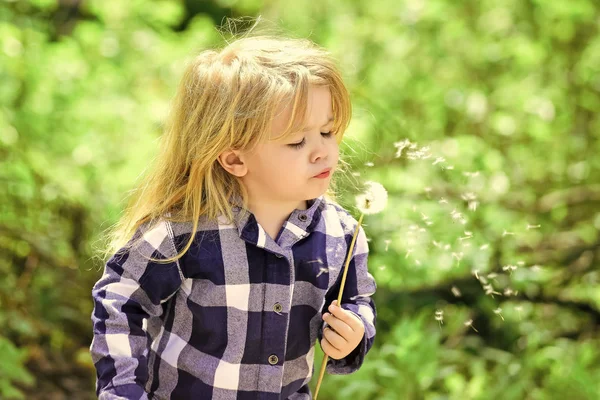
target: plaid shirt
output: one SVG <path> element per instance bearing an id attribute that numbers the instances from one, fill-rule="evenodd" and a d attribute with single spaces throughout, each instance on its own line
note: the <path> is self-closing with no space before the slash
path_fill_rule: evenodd
<path id="1" fill-rule="evenodd" d="M 321 196 L 308 201 L 308 210 L 293 210 L 274 241 L 250 212 L 240 214 L 240 207 L 233 207 L 234 215 L 241 217 L 229 225 L 222 217 L 214 222 L 201 217 L 194 242 L 182 258 L 168 264 L 149 262 L 146 258 L 166 259 L 184 248 L 192 232 L 192 223 L 174 223 L 163 220 L 151 230 L 141 226 L 131 240 L 141 239 L 140 244 L 129 250 L 120 249 L 105 265 L 104 273 L 91 290 L 95 309 L 91 316 L 94 334 L 90 349 L 97 373 L 96 392 L 100 399 L 312 399 L 308 384 L 314 372 L 315 340 L 321 340 L 325 323 L 321 317 L 329 305 L 338 295 L 345 262 L 357 221 L 339 205 Z M 360 318 L 366 328 L 363 340 L 352 353 L 340 360 L 329 359 L 326 370 L 330 374 L 349 374 L 358 370 L 374 341 L 376 310 L 371 295 L 376 291 L 376 283 L 367 269 L 368 246 L 365 233 L 361 225 L 350 262 L 341 304 Z"/>

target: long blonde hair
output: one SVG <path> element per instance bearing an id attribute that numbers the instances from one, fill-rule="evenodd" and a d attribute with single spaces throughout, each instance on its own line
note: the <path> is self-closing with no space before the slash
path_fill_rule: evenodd
<path id="1" fill-rule="evenodd" d="M 330 88 L 334 118 L 333 131 L 339 144 L 351 119 L 351 101 L 334 58 L 327 50 L 304 38 L 284 38 L 271 35 L 243 36 L 221 49 L 210 49 L 200 52 L 186 67 L 173 101 L 163 134 L 160 138 L 159 153 L 147 173 L 132 192 L 124 213 L 117 223 L 109 228 L 108 243 L 103 253 L 105 259 L 131 243 L 130 238 L 141 225 L 157 223 L 162 219 L 177 222 L 193 222 L 192 234 L 184 249 L 174 257 L 156 262 L 172 262 L 184 255 L 193 242 L 201 215 L 215 221 L 222 214 L 230 223 L 234 219 L 230 199 L 241 198 L 243 210 L 248 206 L 248 195 L 238 178 L 225 171 L 217 161 L 219 154 L 228 149 L 252 149 L 256 144 L 269 139 L 271 122 L 281 104 L 293 104 L 292 115 L 287 127 L 279 139 L 304 128 L 309 85 L 324 85 Z M 324 197 L 335 200 L 335 173 Z"/>

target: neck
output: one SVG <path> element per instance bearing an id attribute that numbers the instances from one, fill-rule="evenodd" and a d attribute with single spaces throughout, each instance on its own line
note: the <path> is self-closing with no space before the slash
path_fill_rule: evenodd
<path id="1" fill-rule="evenodd" d="M 274 241 L 283 224 L 295 209 L 302 210 L 307 210 L 307 200 L 288 202 L 281 202 L 264 199 L 256 199 L 250 198 L 249 201 L 248 208 L 254 215 L 257 221 L 270 236 Z"/>

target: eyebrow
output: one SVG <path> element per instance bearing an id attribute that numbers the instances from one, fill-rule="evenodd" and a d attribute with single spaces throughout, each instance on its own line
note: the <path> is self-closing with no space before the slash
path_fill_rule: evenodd
<path id="1" fill-rule="evenodd" d="M 322 126 L 324 126 L 333 121 L 335 119 L 331 116 L 329 116 L 328 119 Z M 315 128 L 313 128 L 308 127 L 310 128 L 306 128 L 302 130 L 302 132 L 306 132 Z"/>

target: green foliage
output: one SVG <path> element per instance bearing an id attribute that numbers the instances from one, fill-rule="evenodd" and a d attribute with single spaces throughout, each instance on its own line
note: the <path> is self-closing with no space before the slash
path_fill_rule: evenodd
<path id="1" fill-rule="evenodd" d="M 531 1 L 328 1 L 271 2 L 257 0 L 202 2 L 167 0 L 61 2 L 44 0 L 0 1 L 0 181 L 6 190 L 0 191 L 0 327 L 0 398 L 32 398 L 62 391 L 69 398 L 93 398 L 93 365 L 86 352 L 91 340 L 91 288 L 103 263 L 94 257 L 103 231 L 119 217 L 125 196 L 152 157 L 185 61 L 199 50 L 224 44 L 216 28 L 225 15 L 259 15 L 329 48 L 337 57 L 353 96 L 354 114 L 342 153 L 360 175 L 343 177 L 342 203 L 352 210 L 355 187 L 365 180 L 379 180 L 391 194 L 386 212 L 364 218 L 370 245 L 370 268 L 377 281 L 378 337 L 361 370 L 349 376 L 325 376 L 320 398 L 393 399 L 597 399 L 600 395 L 600 344 L 596 334 L 600 320 L 599 261 L 600 141 L 600 66 L 599 3 L 589 0 L 563 2 Z M 314 355 L 317 374 L 323 353 Z"/>
<path id="2" fill-rule="evenodd" d="M 13 386 L 13 383 L 18 383 L 30 386 L 35 382 L 35 378 L 27 370 L 23 364 L 27 356 L 27 349 L 17 349 L 13 343 L 0 335 L 0 354 L 2 354 L 2 363 L 0 363 L 0 398 L 7 399 L 25 399 L 24 393 Z"/>

